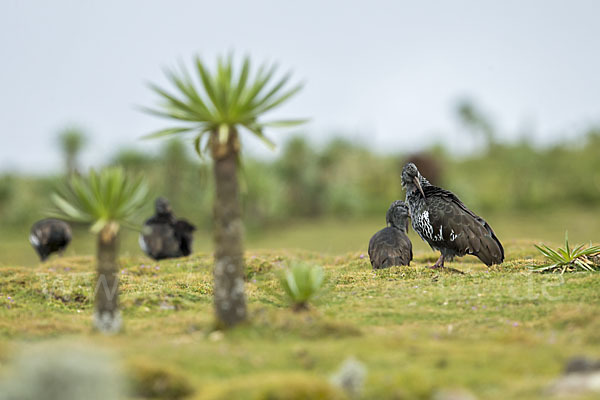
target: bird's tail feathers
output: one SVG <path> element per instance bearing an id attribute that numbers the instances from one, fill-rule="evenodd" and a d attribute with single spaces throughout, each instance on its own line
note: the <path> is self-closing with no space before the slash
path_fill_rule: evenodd
<path id="1" fill-rule="evenodd" d="M 502 245 L 489 225 L 488 226 L 486 222 L 486 227 L 488 230 L 489 235 L 483 236 L 481 240 L 481 251 L 477 254 L 478 258 L 488 266 L 496 264 L 501 264 L 504 260 L 504 250 Z"/>

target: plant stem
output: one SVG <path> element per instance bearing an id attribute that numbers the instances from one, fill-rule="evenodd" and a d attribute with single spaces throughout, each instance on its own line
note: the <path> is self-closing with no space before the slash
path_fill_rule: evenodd
<path id="1" fill-rule="evenodd" d="M 98 235 L 97 260 L 97 279 L 96 290 L 94 322 L 96 329 L 104 333 L 113 333 L 118 332 L 121 328 L 121 319 L 118 307 L 118 297 L 119 293 L 118 282 L 118 265 L 117 261 L 118 247 L 118 235 L 119 225 L 113 222 L 108 224 L 102 229 Z"/>
<path id="2" fill-rule="evenodd" d="M 214 161 L 214 173 L 216 192 L 214 211 L 215 227 L 214 231 L 215 249 L 214 282 L 214 302 L 218 327 L 231 327 L 246 319 L 246 303 L 244 290 L 243 267 L 243 226 L 237 174 L 237 161 L 238 153 L 237 132 L 232 130 L 226 143 L 218 143 L 218 133 L 212 133 L 212 154 Z"/>

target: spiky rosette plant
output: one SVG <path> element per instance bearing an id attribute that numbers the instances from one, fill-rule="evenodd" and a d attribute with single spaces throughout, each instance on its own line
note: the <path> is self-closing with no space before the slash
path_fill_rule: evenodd
<path id="1" fill-rule="evenodd" d="M 532 270 L 536 272 L 560 272 L 561 274 L 568 271 L 599 271 L 600 267 L 594 263 L 594 257 L 600 254 L 600 246 L 592 246 L 591 244 L 587 247 L 583 244 L 571 248 L 568 241 L 568 232 L 565 233 L 565 243 L 564 248 L 559 248 L 555 250 L 544 244 L 538 245 L 533 245 L 546 257 L 546 264 L 533 267 Z"/>
<path id="2" fill-rule="evenodd" d="M 298 262 L 293 264 L 290 268 L 284 271 L 280 279 L 281 284 L 292 306 L 295 311 L 300 311 L 308 309 L 308 302 L 317 295 L 324 282 L 325 276 L 323 269 L 319 266 Z"/>
<path id="3" fill-rule="evenodd" d="M 133 219 L 145 204 L 148 198 L 148 186 L 143 178 L 127 176 L 121 167 L 105 168 L 99 172 L 91 170 L 88 177 L 72 176 L 68 183 L 51 195 L 55 208 L 50 214 L 56 217 L 71 221 L 89 224 L 92 232 L 97 235 L 97 282 L 96 286 L 94 323 L 97 329 L 106 333 L 112 333 L 121 329 L 121 319 L 118 307 L 118 239 L 121 226 L 134 227 Z"/>
<path id="4" fill-rule="evenodd" d="M 172 93 L 154 85 L 150 86 L 162 101 L 157 109 L 143 109 L 154 115 L 177 121 L 182 124 L 162 130 L 148 136 L 154 138 L 191 132 L 195 137 L 195 149 L 199 155 L 209 154 L 213 161 L 216 196 L 214 204 L 214 225 L 215 255 L 214 278 L 214 301 L 218 327 L 234 326 L 246 318 L 246 304 L 244 291 L 243 252 L 243 228 L 238 179 L 238 163 L 241 151 L 240 134 L 246 132 L 259 139 L 270 147 L 274 147 L 273 142 L 264 135 L 265 129 L 272 127 L 287 127 L 302 124 L 304 120 L 263 121 L 263 115 L 280 106 L 301 90 L 301 84 L 289 87 L 290 73 L 276 79 L 277 65 L 264 64 L 254 72 L 251 67 L 251 60 L 245 57 L 238 68 L 234 63 L 233 56 L 218 59 L 215 69 L 211 71 L 199 56 L 194 61 L 194 80 L 183 66 L 177 71 L 167 71 L 166 75 L 176 92 Z"/>

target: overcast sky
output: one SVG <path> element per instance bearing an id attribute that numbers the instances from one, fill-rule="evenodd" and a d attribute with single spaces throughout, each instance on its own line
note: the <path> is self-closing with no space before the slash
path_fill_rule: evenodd
<path id="1" fill-rule="evenodd" d="M 146 133 L 167 126 L 167 122 L 136 111 L 135 105 L 154 105 L 156 98 L 144 82 L 165 83 L 162 68 L 174 65 L 179 59 L 188 62 L 196 53 L 212 61 L 216 55 L 233 49 L 237 54 L 249 53 L 256 60 L 275 60 L 307 84 L 304 90 L 272 117 L 311 117 L 311 122 L 302 130 L 317 142 L 339 131 L 379 151 L 412 151 L 439 141 L 454 144 L 471 138 L 461 130 L 453 112 L 457 99 L 471 97 L 491 116 L 507 140 L 514 140 L 523 129 L 533 130 L 537 143 L 569 136 L 600 120 L 600 1 L 482 1 L 391 1 L 261 0 L 257 1 L 99 0 L 1 0 L 0 7 L 0 118 L 3 139 L 0 146 L 0 170 L 42 172 L 62 169 L 55 133 L 69 123 L 79 124 L 88 130 L 92 140 L 83 156 L 87 165 L 103 162 L 120 146 L 135 146 L 151 152 L 156 145 L 138 139 Z M 270 151 L 250 142 L 246 144 L 254 155 L 264 156 Z M 270 134 L 280 144 L 294 132 L 278 131 Z"/>

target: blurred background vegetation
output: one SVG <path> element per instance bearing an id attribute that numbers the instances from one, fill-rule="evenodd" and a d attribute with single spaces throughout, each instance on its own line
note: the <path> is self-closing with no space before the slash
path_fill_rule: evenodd
<path id="1" fill-rule="evenodd" d="M 493 222 L 508 214 L 547 217 L 561 210 L 586 210 L 595 216 L 600 202 L 600 129 L 590 127 L 575 138 L 543 147 L 531 145 L 526 135 L 517 143 L 500 142 L 492 124 L 471 103 L 463 102 L 457 108 L 456 113 L 479 147 L 472 153 L 458 156 L 450 154 L 440 144 L 418 153 L 378 154 L 339 135 L 324 145 L 315 145 L 299 135 L 293 136 L 283 143 L 277 157 L 271 160 L 244 158 L 241 165 L 241 184 L 245 223 L 250 238 L 260 238 L 261 234 L 303 224 L 320 222 L 326 232 L 328 221 L 369 221 L 368 230 L 384 224 L 385 212 L 392 201 L 404 197 L 400 182 L 400 171 L 405 161 L 414 161 L 430 181 L 456 192 L 467 205 Z M 166 141 L 158 153 L 149 154 L 133 149 L 119 149 L 109 158 L 108 165 L 120 165 L 132 173 L 146 176 L 155 195 L 169 198 L 177 215 L 188 219 L 199 227 L 199 236 L 211 231 L 213 186 L 211 165 L 208 160 L 201 160 L 193 152 L 191 143 L 178 140 Z M 29 176 L 13 174 L 0 174 L 0 238 L 5 250 L 15 237 L 27 247 L 25 238 L 32 223 L 43 217 L 50 204 L 49 195 L 67 174 L 78 173 L 79 153 L 88 140 L 81 129 L 70 128 L 59 135 L 65 168 L 62 174 L 43 176 Z M 0 262 L 14 261 L 3 250 Z M 600 230 L 599 221 L 588 219 L 595 231 Z M 133 239 L 125 244 L 126 249 L 136 247 Z M 211 243 L 196 248 L 208 250 Z M 34 261 L 32 250 L 26 261 Z M 152 204 L 145 214 L 152 215 Z M 261 242 L 260 246 L 269 247 L 268 243 Z"/>

